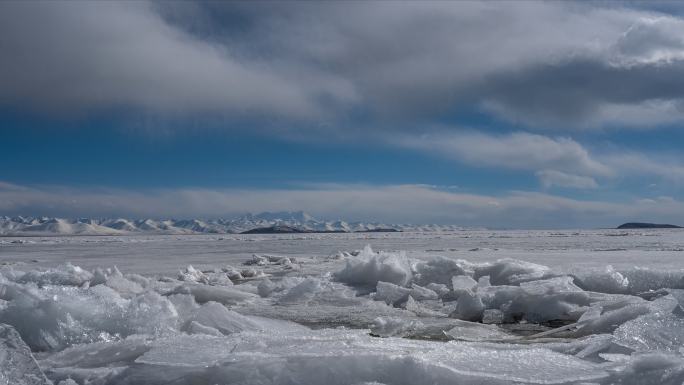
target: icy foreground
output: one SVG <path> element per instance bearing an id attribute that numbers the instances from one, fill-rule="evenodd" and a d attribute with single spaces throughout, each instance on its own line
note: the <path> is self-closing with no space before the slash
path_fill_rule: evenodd
<path id="1" fill-rule="evenodd" d="M 401 252 L 375 252 L 368 247 L 363 250 L 337 253 L 328 257 L 256 255 L 239 265 L 220 265 L 201 271 L 189 265 L 174 276 L 123 274 L 116 267 L 88 270 L 69 264 L 47 269 L 2 268 L 0 277 L 0 383 L 23 384 L 53 383 L 58 384 L 441 384 L 683 384 L 684 375 L 684 272 L 635 268 L 618 270 L 609 266 L 568 275 L 543 265 L 512 259 L 476 263 L 442 256 L 412 258 Z"/>

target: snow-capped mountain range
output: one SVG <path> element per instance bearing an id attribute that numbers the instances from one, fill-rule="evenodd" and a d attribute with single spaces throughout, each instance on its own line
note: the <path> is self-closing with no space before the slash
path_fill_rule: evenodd
<path id="1" fill-rule="evenodd" d="M 380 229 L 393 229 L 399 231 L 448 231 L 461 230 L 461 227 L 452 225 L 395 225 L 391 224 L 336 221 L 321 221 L 306 213 L 299 211 L 297 212 L 266 212 L 258 214 L 249 214 L 231 219 L 214 219 L 210 220 L 192 219 L 168 219 L 164 220 L 146 219 L 135 220 L 122 218 L 83 218 L 73 219 L 50 217 L 14 217 L 0 216 L 0 236 L 82 235 L 119 235 L 142 234 L 220 234 L 241 233 L 245 231 L 276 226 L 284 226 L 310 232 L 353 232 L 376 231 Z"/>

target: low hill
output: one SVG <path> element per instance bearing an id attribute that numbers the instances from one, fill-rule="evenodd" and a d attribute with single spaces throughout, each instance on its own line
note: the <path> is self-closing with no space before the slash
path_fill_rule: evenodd
<path id="1" fill-rule="evenodd" d="M 308 233 L 313 231 L 299 229 L 294 227 L 281 225 L 275 225 L 277 226 L 264 227 L 256 228 L 241 232 L 241 234 L 277 234 L 298 233 Z"/>
<path id="2" fill-rule="evenodd" d="M 635 222 L 626 223 L 621 225 L 616 228 L 619 229 L 644 229 L 665 228 L 683 228 L 680 226 L 669 224 L 663 224 L 645 223 Z"/>

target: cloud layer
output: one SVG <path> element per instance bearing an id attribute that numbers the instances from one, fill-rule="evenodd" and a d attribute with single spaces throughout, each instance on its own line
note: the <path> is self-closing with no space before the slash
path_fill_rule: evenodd
<path id="1" fill-rule="evenodd" d="M 475 166 L 542 172 L 548 179 L 549 173 L 554 174 L 556 181 L 561 173 L 568 179 L 575 175 L 583 175 L 585 180 L 592 180 L 592 176 L 608 177 L 613 175 L 614 171 L 608 166 L 593 158 L 585 148 L 571 139 L 562 137 L 556 138 L 521 132 L 502 135 L 491 135 L 478 132 L 465 131 L 458 132 L 424 135 L 419 137 L 411 136 L 398 139 L 398 144 L 405 147 L 439 154 Z M 569 186 L 562 184 L 568 187 L 586 187 L 586 182 L 581 185 Z"/>
<path id="2" fill-rule="evenodd" d="M 533 126 L 594 127 L 614 124 L 643 127 L 679 122 L 683 120 L 684 74 L 684 20 L 680 17 L 638 9 L 623 8 L 627 3 L 567 2 L 503 2 L 443 2 L 247 3 L 47 2 L 3 2 L 0 6 L 0 45 L 4 59 L 0 63 L 0 103 L 53 112 L 86 112 L 130 108 L 166 114 L 215 114 L 223 116 L 279 117 L 336 124 L 350 113 L 361 111 L 383 119 L 414 119 L 478 107 L 503 118 Z"/>
<path id="3" fill-rule="evenodd" d="M 84 216 L 120 216 L 165 218 L 172 217 L 181 218 L 198 217 L 213 218 L 250 212 L 293 210 L 304 210 L 322 218 L 335 219 L 381 221 L 397 223 L 454 223 L 474 226 L 540 228 L 546 227 L 565 228 L 593 226 L 599 227 L 610 226 L 635 219 L 679 223 L 684 215 L 684 203 L 668 197 L 637 199 L 619 203 L 570 199 L 552 195 L 532 192 L 511 192 L 498 196 L 470 194 L 444 190 L 422 185 L 324 185 L 293 189 L 238 189 L 216 190 L 202 189 L 154 190 L 138 191 L 115 189 L 75 189 L 56 186 L 46 187 L 28 187 L 0 183 L 0 211 L 7 214 L 72 216 L 75 211 Z"/>
<path id="4" fill-rule="evenodd" d="M 252 190 L 162 189 L 144 191 L 0 185 L 0 213 L 157 216 L 202 216 L 264 210 L 303 209 L 322 215 L 397 221 L 432 221 L 495 226 L 542 226 L 565 217 L 565 223 L 611 224 L 619 219 L 641 214 L 665 221 L 671 213 L 682 213 L 679 201 L 658 198 L 618 204 L 560 198 L 550 193 L 600 194 L 613 187 L 614 196 L 633 196 L 629 186 L 659 184 L 670 187 L 668 195 L 677 195 L 684 185 L 684 161 L 675 151 L 659 153 L 608 142 L 607 151 L 593 140 L 609 131 L 607 142 L 617 139 L 623 129 L 667 129 L 684 123 L 684 19 L 681 12 L 665 13 L 647 9 L 649 3 L 501 1 L 417 2 L 14 2 L 0 2 L 0 110 L 38 112 L 54 119 L 95 116 L 115 126 L 130 116 L 173 121 L 175 126 L 236 126 L 259 137 L 274 135 L 291 140 L 363 142 L 434 155 L 467 167 L 510 171 L 537 177 L 541 193 L 512 193 L 502 184 L 498 196 L 460 194 L 410 184 L 386 186 L 350 185 L 295 189 Z M 9 119 L 3 130 L 14 130 Z"/>

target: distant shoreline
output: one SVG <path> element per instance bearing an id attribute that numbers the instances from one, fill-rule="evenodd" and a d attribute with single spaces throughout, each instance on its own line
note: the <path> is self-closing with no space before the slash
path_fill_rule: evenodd
<path id="1" fill-rule="evenodd" d="M 640 222 L 630 222 L 620 225 L 615 229 L 675 229 L 682 228 L 684 227 L 676 225 L 668 224 L 660 224 Z"/>

